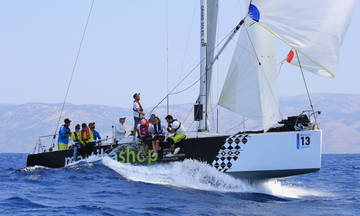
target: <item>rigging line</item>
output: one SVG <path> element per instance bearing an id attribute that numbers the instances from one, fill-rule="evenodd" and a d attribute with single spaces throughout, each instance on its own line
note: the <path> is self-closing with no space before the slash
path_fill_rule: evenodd
<path id="1" fill-rule="evenodd" d="M 167 98 L 169 94 L 173 93 L 177 87 L 179 87 L 181 83 L 195 71 L 205 59 L 206 58 L 202 58 L 190 71 L 183 79 L 178 82 L 174 88 L 163 98 L 160 101 L 157 105 L 156 104 L 148 115 L 153 113 L 154 110 Z M 237 26 L 233 28 L 228 34 L 224 36 L 220 42 L 214 47 L 214 50 L 227 38 L 231 35 L 236 28 Z M 205 73 L 201 75 L 199 81 L 201 78 L 201 77 L 205 75 Z"/>
<path id="2" fill-rule="evenodd" d="M 194 108 L 192 105 L 189 111 L 188 111 L 184 121 L 183 120 L 184 124 L 188 121 L 188 120 L 192 112 Z"/>
<path id="3" fill-rule="evenodd" d="M 200 80 L 200 78 L 197 80 L 189 86 L 184 89 L 177 92 L 171 93 L 167 95 L 176 95 L 186 91 L 194 86 L 196 85 L 194 84 L 197 84 Z"/>
<path id="4" fill-rule="evenodd" d="M 304 74 L 301 63 L 300 62 L 299 56 L 297 50 L 295 50 L 299 65 L 302 76 L 304 83 L 306 89 L 309 102 L 314 116 L 315 123 L 318 129 L 319 129 L 319 127 L 317 121 L 316 115 L 313 105 L 309 91 L 306 80 Z"/>
<path id="5" fill-rule="evenodd" d="M 259 65 L 261 65 L 261 63 L 259 59 L 254 45 L 252 41 L 248 32 L 247 26 L 245 24 L 245 32 L 246 30 L 248 40 L 249 40 L 254 52 L 254 53 Z"/>
<path id="6" fill-rule="evenodd" d="M 283 60 L 277 64 L 280 65 L 279 68 L 277 76 L 279 76 L 282 70 L 282 67 L 284 63 L 286 60 L 286 59 Z"/>
<path id="7" fill-rule="evenodd" d="M 216 123 L 215 127 L 216 129 L 216 133 L 220 132 L 219 131 L 219 126 L 218 128 L 219 122 L 219 111 L 218 107 L 219 95 L 219 69 L 220 61 L 219 56 L 216 63 L 216 70 L 213 71 L 216 71 L 216 96 L 214 93 L 214 97 L 216 102 L 215 110 L 216 108 Z M 219 22 L 217 22 L 216 25 L 216 38 L 218 38 L 217 36 L 219 33 Z M 218 20 L 220 16 L 218 14 Z M 215 122 L 214 119 L 213 122 Z M 213 116 L 214 118 L 214 113 Z"/>
<path id="8" fill-rule="evenodd" d="M 279 69 L 277 76 L 278 77 L 279 77 L 282 70 L 283 65 L 286 60 L 282 60 L 279 64 L 280 64 Z M 282 120 L 284 116 L 282 112 L 281 111 L 280 106 L 278 107 L 279 111 L 278 109 L 280 116 L 281 114 L 281 118 Z"/>
<path id="9" fill-rule="evenodd" d="M 197 2 L 196 1 L 192 1 L 194 2 L 192 18 L 191 21 L 190 30 L 186 40 L 185 51 L 182 59 L 181 68 L 181 76 L 184 71 L 184 68 L 185 60 L 187 56 L 186 54 L 188 53 L 189 45 L 192 31 L 195 18 L 196 11 L 197 7 L 195 6 L 197 6 Z"/>
<path id="10" fill-rule="evenodd" d="M 89 22 L 93 9 L 94 4 L 95 0 L 92 0 L 91 3 L 87 18 L 86 23 L 83 30 L 81 39 L 77 52 L 75 60 L 73 66 L 71 75 L 67 88 L 63 103 L 61 109 L 57 124 L 54 134 L 53 141 L 53 148 L 55 145 L 55 140 L 57 131 L 60 123 L 65 105 L 70 89 L 70 88 L 73 78 L 76 68 L 80 54 L 81 50 L 84 40 Z"/>
<path id="11" fill-rule="evenodd" d="M 168 0 L 166 0 L 166 90 L 168 95 L 167 98 L 167 115 L 169 115 L 169 82 L 169 63 L 168 65 L 169 59 L 169 51 L 168 34 L 168 30 L 169 32 L 168 25 L 168 18 L 169 20 L 168 11 L 169 7 L 168 4 Z"/>

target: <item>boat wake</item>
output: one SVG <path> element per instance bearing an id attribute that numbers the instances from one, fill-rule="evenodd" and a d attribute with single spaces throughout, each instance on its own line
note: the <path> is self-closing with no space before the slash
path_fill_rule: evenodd
<path id="1" fill-rule="evenodd" d="M 110 168 L 129 180 L 154 184 L 158 184 L 184 188 L 188 188 L 202 190 L 224 192 L 247 193 L 262 193 L 280 197 L 295 198 L 314 196 L 331 196 L 327 193 L 288 184 L 275 180 L 271 180 L 255 182 L 250 183 L 246 180 L 237 179 L 219 171 L 205 163 L 193 160 L 186 160 L 182 162 L 175 162 L 164 164 L 155 164 L 150 166 L 134 165 L 123 163 L 119 163 L 108 157 L 106 157 L 101 161 L 104 165 Z"/>

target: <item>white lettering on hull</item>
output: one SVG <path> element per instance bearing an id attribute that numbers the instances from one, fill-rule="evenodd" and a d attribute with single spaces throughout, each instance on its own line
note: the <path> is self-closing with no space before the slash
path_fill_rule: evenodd
<path id="1" fill-rule="evenodd" d="M 96 155 L 93 151 L 92 154 L 91 153 L 90 157 L 94 157 L 98 159 L 101 159 L 107 156 L 117 161 L 118 159 L 118 157 L 116 153 L 110 154 L 105 153 L 103 148 L 99 149 L 97 149 Z M 69 157 L 65 157 L 65 166 L 71 165 L 70 164 L 75 162 L 76 161 L 83 160 L 84 158 L 80 155 L 79 154 L 76 158 L 76 159 L 74 162 L 74 158 L 73 156 Z"/>

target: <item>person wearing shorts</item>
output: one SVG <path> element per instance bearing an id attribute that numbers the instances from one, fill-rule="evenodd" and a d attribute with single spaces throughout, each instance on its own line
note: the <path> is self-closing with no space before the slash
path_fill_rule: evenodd
<path id="1" fill-rule="evenodd" d="M 165 156 L 169 157 L 173 156 L 177 154 L 178 154 L 181 149 L 179 146 L 179 143 L 186 138 L 185 131 L 185 130 L 181 122 L 176 119 L 174 119 L 171 115 L 167 115 L 165 119 L 167 120 L 168 124 L 167 131 L 170 133 L 175 134 L 167 138 L 167 140 L 171 146 L 171 153 L 170 153 Z"/>
<path id="2" fill-rule="evenodd" d="M 152 155 L 153 159 L 154 158 L 158 155 L 160 142 L 161 144 L 165 139 L 165 128 L 161 123 L 160 119 L 154 115 L 154 117 L 152 114 L 151 118 L 151 122 L 153 125 L 153 133 L 152 146 L 154 151 Z"/>
<path id="3" fill-rule="evenodd" d="M 139 135 L 139 130 L 138 132 L 137 128 L 142 118 L 143 119 L 145 117 L 145 113 L 143 112 L 143 108 L 140 102 L 140 93 L 135 93 L 133 96 L 134 101 L 133 104 L 133 108 L 134 122 L 134 126 L 133 137 L 135 141 L 136 136 L 137 132 Z"/>

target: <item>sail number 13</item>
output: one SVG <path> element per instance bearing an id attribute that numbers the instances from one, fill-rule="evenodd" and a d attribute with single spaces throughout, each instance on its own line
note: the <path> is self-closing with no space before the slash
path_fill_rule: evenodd
<path id="1" fill-rule="evenodd" d="M 297 149 L 309 148 L 311 145 L 311 135 L 309 134 L 297 134 Z"/>

